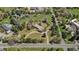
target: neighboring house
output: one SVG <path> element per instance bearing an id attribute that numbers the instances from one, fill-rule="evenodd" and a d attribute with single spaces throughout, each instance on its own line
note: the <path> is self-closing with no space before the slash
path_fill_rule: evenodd
<path id="1" fill-rule="evenodd" d="M 77 27 L 79 30 L 79 21 L 76 19 L 74 19 L 70 22 Z"/>
<path id="2" fill-rule="evenodd" d="M 78 23 L 77 19 L 72 19 L 74 20 L 70 21 L 70 25 L 66 25 L 66 26 L 69 30 L 70 31 L 71 31 L 72 36 L 76 35 L 77 31 L 78 33 L 79 27 L 79 21 Z"/>
<path id="3" fill-rule="evenodd" d="M 44 7 L 31 7 L 27 9 L 31 12 L 40 12 L 44 11 Z"/>
<path id="4" fill-rule="evenodd" d="M 13 32 L 11 31 L 12 29 L 12 25 L 10 24 L 2 24 L 0 27 L 5 31 L 8 33 Z"/>
<path id="5" fill-rule="evenodd" d="M 74 36 L 76 33 L 76 27 L 73 25 L 66 25 L 67 30 L 70 31 L 72 36 Z"/>

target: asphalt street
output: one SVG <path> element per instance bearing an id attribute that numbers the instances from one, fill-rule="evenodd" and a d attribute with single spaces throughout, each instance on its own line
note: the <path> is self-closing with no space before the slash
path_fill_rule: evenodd
<path id="1" fill-rule="evenodd" d="M 56 48 L 64 48 L 62 49 L 67 50 L 67 48 L 76 48 L 77 50 L 77 48 L 79 45 L 79 44 L 52 44 L 40 43 L 33 44 L 31 43 L 24 43 L 20 44 L 10 45 L 6 43 L 2 43 L 1 45 L 0 43 L 0 49 L 5 48 L 9 48 L 13 47 L 20 48 L 25 48 L 23 47 L 28 48 L 53 48 L 51 47 Z"/>

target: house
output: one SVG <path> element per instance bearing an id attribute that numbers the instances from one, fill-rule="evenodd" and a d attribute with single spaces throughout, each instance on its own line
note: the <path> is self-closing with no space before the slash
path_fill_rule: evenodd
<path id="1" fill-rule="evenodd" d="M 37 24 L 34 24 L 33 27 L 35 27 L 39 32 L 43 32 L 44 30 L 45 29 L 41 26 Z"/>

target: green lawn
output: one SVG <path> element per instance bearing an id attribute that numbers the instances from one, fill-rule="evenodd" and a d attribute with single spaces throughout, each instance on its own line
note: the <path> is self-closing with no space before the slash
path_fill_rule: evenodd
<path id="1" fill-rule="evenodd" d="M 35 22 L 38 22 L 44 20 L 46 17 L 48 19 L 48 23 L 51 24 L 51 14 L 46 14 L 48 15 L 44 14 L 41 14 L 34 16 L 36 14 L 31 14 L 30 17 L 25 17 L 27 18 L 23 19 L 20 20 L 21 24 L 32 19 L 34 23 Z"/>
<path id="2" fill-rule="evenodd" d="M 4 51 L 63 51 L 63 49 L 61 48 L 17 48 L 11 47 L 13 48 L 4 48 Z"/>

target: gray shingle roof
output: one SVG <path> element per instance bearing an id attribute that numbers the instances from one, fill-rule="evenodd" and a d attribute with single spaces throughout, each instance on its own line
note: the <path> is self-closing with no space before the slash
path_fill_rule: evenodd
<path id="1" fill-rule="evenodd" d="M 2 24 L 1 27 L 6 31 L 8 31 L 12 29 L 12 25 L 10 24 Z"/>

